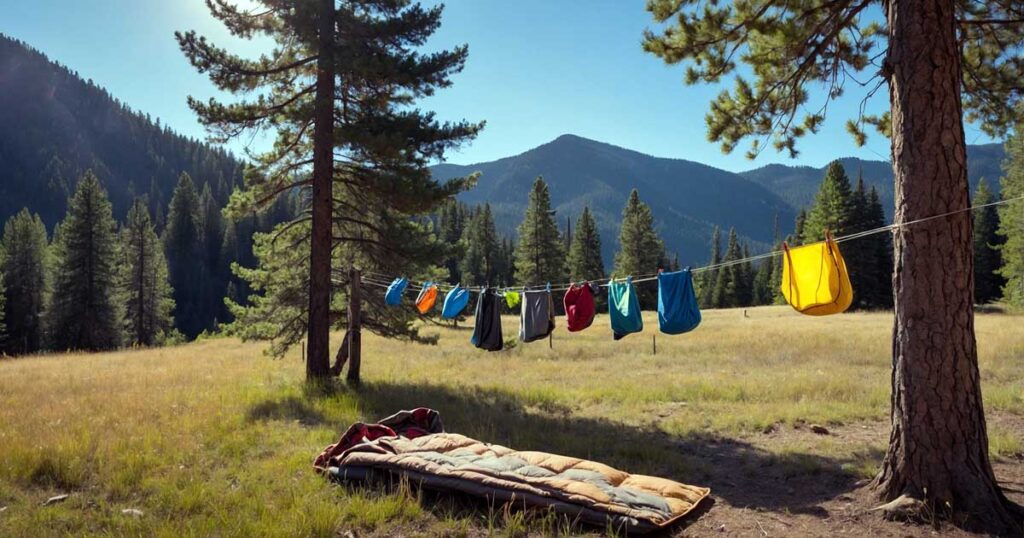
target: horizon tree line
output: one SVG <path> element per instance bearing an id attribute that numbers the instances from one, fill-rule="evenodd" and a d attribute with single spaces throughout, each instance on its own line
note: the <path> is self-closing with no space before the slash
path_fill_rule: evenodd
<path id="1" fill-rule="evenodd" d="M 251 231 L 264 227 L 290 210 L 284 201 L 273 211 L 237 220 L 224 219 L 207 182 L 199 196 L 189 175 L 182 173 L 170 205 L 168 227 L 160 234 L 149 209 L 151 202 L 146 195 L 136 198 L 122 224 L 114 221 L 111 203 L 98 178 L 88 170 L 80 178 L 68 200 L 66 217 L 56 225 L 50 238 L 41 217 L 25 208 L 6 221 L 0 245 L 0 354 L 22 355 L 45 351 L 97 351 L 129 346 L 152 346 L 195 339 L 201 332 L 216 331 L 221 323 L 230 321 L 224 298 L 245 302 L 250 290 L 229 270 L 234 263 L 251 263 Z M 193 300 L 191 310 L 179 307 Z"/>

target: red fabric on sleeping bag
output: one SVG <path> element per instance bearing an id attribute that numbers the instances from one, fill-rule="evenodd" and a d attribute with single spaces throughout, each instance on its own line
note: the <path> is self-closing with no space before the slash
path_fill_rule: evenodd
<path id="1" fill-rule="evenodd" d="M 342 454 L 357 445 L 383 437 L 392 437 L 400 435 L 412 439 L 425 435 L 444 432 L 439 413 L 435 410 L 421 407 L 408 411 L 402 411 L 386 418 L 375 424 L 355 423 L 345 432 L 337 443 L 328 446 L 314 461 L 314 467 L 320 469 L 326 469 L 328 463 L 332 457 Z"/>
<path id="2" fill-rule="evenodd" d="M 592 324 L 595 314 L 594 289 L 594 285 L 588 282 L 580 285 L 573 284 L 566 292 L 563 301 L 567 319 L 567 327 L 570 332 L 576 332 L 587 328 Z"/>

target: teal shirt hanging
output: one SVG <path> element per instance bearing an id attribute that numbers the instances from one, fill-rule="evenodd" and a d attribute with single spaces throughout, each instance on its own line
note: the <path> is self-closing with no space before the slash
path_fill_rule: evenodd
<path id="1" fill-rule="evenodd" d="M 666 273 L 659 273 L 658 278 L 658 309 L 659 327 L 661 332 L 672 335 L 686 333 L 696 328 L 702 320 L 695 294 L 690 270 L 687 268 L 681 271 Z"/>
<path id="2" fill-rule="evenodd" d="M 609 312 L 614 339 L 618 340 L 629 334 L 643 331 L 643 321 L 638 297 L 631 276 L 624 281 L 611 281 L 608 286 L 609 306 Z"/>

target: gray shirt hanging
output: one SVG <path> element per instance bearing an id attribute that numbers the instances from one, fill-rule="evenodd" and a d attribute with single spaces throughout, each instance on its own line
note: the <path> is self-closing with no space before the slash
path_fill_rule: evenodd
<path id="1" fill-rule="evenodd" d="M 519 338 L 523 342 L 530 342 L 545 338 L 554 330 L 554 307 L 551 292 L 546 290 L 539 291 L 525 291 L 522 296 L 521 307 L 521 321 Z"/>

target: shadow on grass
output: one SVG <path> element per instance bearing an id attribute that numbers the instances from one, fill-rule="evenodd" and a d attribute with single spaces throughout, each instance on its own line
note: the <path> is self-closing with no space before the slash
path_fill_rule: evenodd
<path id="1" fill-rule="evenodd" d="M 257 421 L 278 420 L 295 421 L 308 426 L 320 425 L 326 422 L 326 417 L 308 402 L 296 396 L 290 396 L 282 399 L 266 400 L 255 404 L 248 410 L 247 417 L 249 421 Z"/>
<path id="2" fill-rule="evenodd" d="M 304 394 L 308 401 L 295 397 L 263 402 L 250 409 L 250 420 L 289 419 L 312 425 L 325 425 L 328 421 L 312 405 L 330 407 L 355 400 L 365 421 L 377 420 L 404 408 L 429 407 L 439 411 L 447 431 L 456 432 L 486 442 L 524 450 L 543 451 L 602 462 L 627 472 L 658 476 L 689 484 L 711 487 L 712 496 L 735 507 L 804 514 L 823 519 L 831 516 L 820 504 L 856 489 L 857 471 L 882 458 L 878 450 L 866 450 L 840 459 L 795 451 L 770 452 L 739 439 L 704 433 L 671 435 L 653 426 L 630 425 L 615 421 L 575 416 L 571 407 L 539 397 L 497 389 L 417 383 L 368 382 L 354 389 L 339 382 Z M 445 502 L 446 496 L 425 492 L 424 506 L 440 517 L 459 516 L 478 520 L 495 509 L 472 498 Z M 691 522 L 707 511 L 713 503 L 707 501 L 687 519 Z"/>

